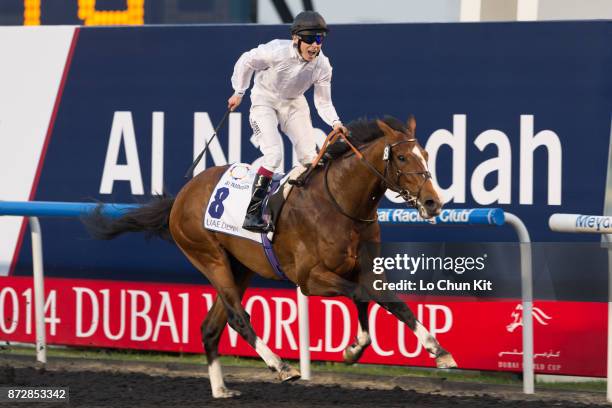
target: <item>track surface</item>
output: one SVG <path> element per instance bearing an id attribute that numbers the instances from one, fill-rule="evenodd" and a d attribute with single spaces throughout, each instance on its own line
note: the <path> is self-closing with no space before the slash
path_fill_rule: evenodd
<path id="1" fill-rule="evenodd" d="M 533 407 L 594 407 L 599 405 L 589 405 L 581 403 L 582 397 L 573 395 L 572 400 L 556 400 L 554 396 L 545 400 L 527 399 L 512 400 L 493 390 L 485 390 L 478 395 L 464 396 L 453 396 L 452 387 L 448 387 L 442 392 L 418 392 L 405 387 L 394 386 L 393 378 L 381 379 L 377 377 L 370 378 L 370 383 L 364 383 L 360 377 L 353 380 L 345 378 L 342 386 L 334 384 L 316 384 L 301 382 L 285 384 L 270 381 L 270 373 L 265 370 L 232 370 L 226 381 L 229 387 L 241 391 L 244 395 L 231 400 L 216 400 L 211 398 L 208 380 L 204 375 L 205 367 L 199 368 L 200 374 L 182 370 L 164 369 L 154 366 L 148 371 L 146 365 L 127 371 L 113 363 L 98 362 L 107 369 L 86 367 L 79 368 L 79 364 L 57 365 L 44 371 L 0 359 L 0 386 L 22 386 L 39 387 L 44 386 L 69 387 L 70 403 L 20 403 L 16 404 L 0 403 L 0 408 L 11 406 L 22 407 L 162 407 L 238 407 L 242 408 L 311 407 L 410 407 L 418 408 L 441 407 L 510 407 L 514 408 Z M 604 401 L 602 396 L 585 394 L 584 401 Z M 512 394 L 516 396 L 519 390 L 512 390 Z"/>

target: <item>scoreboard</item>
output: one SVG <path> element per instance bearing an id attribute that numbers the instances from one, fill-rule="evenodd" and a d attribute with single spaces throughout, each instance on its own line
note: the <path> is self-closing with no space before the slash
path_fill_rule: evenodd
<path id="1" fill-rule="evenodd" d="M 248 23 L 256 21 L 256 0 L 230 0 L 226 1 L 210 0 L 0 0 L 0 25 L 94 25 L 99 26 L 122 25 L 167 24 L 218 23 Z"/>

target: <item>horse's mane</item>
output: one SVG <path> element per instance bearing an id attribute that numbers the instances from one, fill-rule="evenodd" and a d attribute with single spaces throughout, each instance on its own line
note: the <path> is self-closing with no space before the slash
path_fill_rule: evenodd
<path id="1" fill-rule="evenodd" d="M 382 131 L 379 127 L 376 119 L 361 118 L 350 122 L 347 126 L 349 133 L 349 141 L 358 148 L 366 144 L 383 136 L 384 135 Z M 349 150 L 349 146 L 340 139 L 339 140 L 327 148 L 327 154 L 332 158 L 336 158 L 342 155 Z M 405 124 L 396 118 L 390 116 L 386 116 L 381 120 L 393 129 L 407 134 L 407 129 Z"/>

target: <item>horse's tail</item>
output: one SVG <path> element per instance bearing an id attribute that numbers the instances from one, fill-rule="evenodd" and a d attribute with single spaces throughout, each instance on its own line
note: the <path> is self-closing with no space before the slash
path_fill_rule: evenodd
<path id="1" fill-rule="evenodd" d="M 147 239 L 154 237 L 158 237 L 169 241 L 173 241 L 172 237 L 169 230 L 169 215 L 175 199 L 167 195 L 155 196 L 152 201 L 142 206 L 135 208 L 118 218 L 112 218 L 108 217 L 103 214 L 103 205 L 101 204 L 90 214 L 82 218 L 82 221 L 91 236 L 96 239 L 108 240 L 113 239 L 126 232 L 144 232 Z"/>

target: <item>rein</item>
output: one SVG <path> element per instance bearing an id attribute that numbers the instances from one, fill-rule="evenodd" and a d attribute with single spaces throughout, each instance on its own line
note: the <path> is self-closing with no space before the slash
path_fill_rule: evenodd
<path id="1" fill-rule="evenodd" d="M 416 138 L 401 140 L 392 144 L 386 144 L 383 153 L 383 160 L 385 163 L 384 174 L 378 171 L 363 155 L 360 150 L 351 143 L 346 135 L 340 132 L 332 135 L 333 131 L 328 137 L 321 152 L 324 152 L 327 146 L 337 140 L 338 136 L 342 138 L 352 151 L 367 167 L 375 176 L 381 180 L 383 186 L 397 193 L 410 205 L 415 208 L 418 208 L 419 198 L 422 189 L 426 181 L 432 177 L 429 171 L 418 171 L 404 172 L 396 168 L 394 173 L 397 177 L 395 182 L 389 180 L 388 177 L 391 160 L 392 151 L 394 147 L 404 143 L 417 142 Z M 327 163 L 325 170 L 324 179 L 326 191 L 335 207 L 341 214 L 354 221 L 365 223 L 372 223 L 377 221 L 377 217 L 370 219 L 364 219 L 355 217 L 348 214 L 343 210 L 329 189 L 328 173 L 332 163 Z M 417 193 L 413 194 L 399 185 L 401 176 L 415 175 L 418 174 L 423 175 L 423 180 L 420 184 Z"/>

